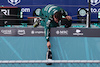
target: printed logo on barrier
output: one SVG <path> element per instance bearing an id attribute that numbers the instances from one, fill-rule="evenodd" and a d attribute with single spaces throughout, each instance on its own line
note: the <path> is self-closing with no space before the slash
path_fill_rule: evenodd
<path id="1" fill-rule="evenodd" d="M 18 30 L 18 34 L 21 35 L 27 34 L 25 32 L 25 31 L 26 30 Z"/>
<path id="2" fill-rule="evenodd" d="M 12 30 L 1 30 L 1 33 L 6 34 L 12 34 Z"/>
<path id="3" fill-rule="evenodd" d="M 21 2 L 21 0 L 8 0 L 8 3 L 12 4 L 14 6 Z"/>
<path id="4" fill-rule="evenodd" d="M 57 30 L 56 33 L 58 35 L 68 35 L 68 30 Z"/>
<path id="5" fill-rule="evenodd" d="M 96 5 L 100 3 L 100 0 L 91 0 L 91 5 L 95 6 Z M 89 0 L 88 1 L 89 3 Z"/>
<path id="6" fill-rule="evenodd" d="M 31 33 L 32 34 L 44 34 L 44 31 L 36 31 L 32 30 Z"/>
<path id="7" fill-rule="evenodd" d="M 84 34 L 80 31 L 82 30 L 76 29 L 76 32 L 72 34 L 74 35 L 78 35 L 76 36 L 82 35 Z"/>

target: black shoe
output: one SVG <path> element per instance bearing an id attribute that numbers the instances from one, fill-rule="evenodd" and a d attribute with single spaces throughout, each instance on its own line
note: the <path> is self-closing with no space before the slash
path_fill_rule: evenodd
<path id="1" fill-rule="evenodd" d="M 46 60 L 49 60 L 47 61 L 52 60 L 52 54 L 51 49 L 48 49 L 46 56 Z M 46 63 L 47 65 L 51 65 L 53 63 Z"/>

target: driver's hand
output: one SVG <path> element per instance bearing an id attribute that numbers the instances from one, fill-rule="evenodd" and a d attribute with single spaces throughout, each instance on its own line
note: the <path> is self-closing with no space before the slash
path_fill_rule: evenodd
<path id="1" fill-rule="evenodd" d="M 47 45 L 47 47 L 50 48 L 51 46 L 51 44 L 48 40 Z"/>
<path id="2" fill-rule="evenodd" d="M 69 16 L 64 17 L 69 20 L 72 20 L 72 18 L 73 17 Z"/>

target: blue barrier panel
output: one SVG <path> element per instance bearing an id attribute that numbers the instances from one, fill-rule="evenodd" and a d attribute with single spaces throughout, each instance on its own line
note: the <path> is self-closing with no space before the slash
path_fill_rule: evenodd
<path id="1" fill-rule="evenodd" d="M 100 38 L 92 37 L 52 37 L 50 38 L 51 44 L 51 48 L 53 55 L 53 60 L 100 60 Z M 0 37 L 0 60 L 45 60 L 45 58 L 47 50 L 46 42 L 44 37 Z"/>
<path id="2" fill-rule="evenodd" d="M 9 63 L 9 60 L 23 60 L 46 60 L 46 53 L 48 49 L 46 43 L 47 43 L 45 38 L 44 35 L 44 29 L 42 28 L 0 28 L 0 67 L 49 67 L 46 64 L 37 63 L 39 64 L 33 63 Z M 51 28 L 51 38 L 50 36 L 51 47 L 53 60 L 88 60 L 100 60 L 100 37 L 99 32 L 100 34 L 99 28 Z M 53 63 L 50 67 L 67 67 L 65 66 L 72 67 L 99 67 L 100 65 L 100 63 L 88 63 L 84 62 L 86 63 L 62 63 L 56 64 L 58 63 Z M 8 63 L 2 63 L 2 60 L 5 61 L 6 61 L 7 59 Z"/>

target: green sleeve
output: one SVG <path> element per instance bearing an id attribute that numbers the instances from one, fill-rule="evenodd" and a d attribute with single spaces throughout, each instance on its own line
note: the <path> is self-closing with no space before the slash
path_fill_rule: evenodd
<path id="1" fill-rule="evenodd" d="M 45 37 L 48 43 L 49 40 L 50 34 L 50 25 L 51 19 L 50 21 L 47 17 L 46 19 L 46 20 L 45 24 L 46 22 L 45 27 Z"/>
<path id="2" fill-rule="evenodd" d="M 67 11 L 66 11 L 62 9 L 60 10 L 62 14 L 62 15 L 66 17 L 68 15 Z"/>
<path id="3" fill-rule="evenodd" d="M 50 23 L 51 21 L 47 18 L 45 18 L 45 20 L 40 21 L 42 26 L 44 26 L 45 38 L 48 42 L 49 41 L 50 33 Z"/>

